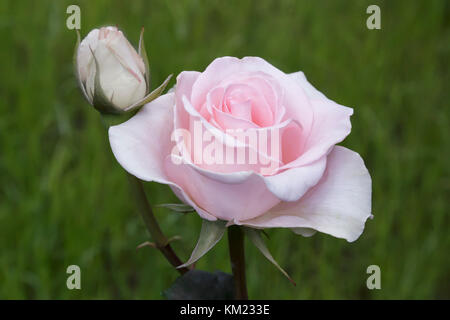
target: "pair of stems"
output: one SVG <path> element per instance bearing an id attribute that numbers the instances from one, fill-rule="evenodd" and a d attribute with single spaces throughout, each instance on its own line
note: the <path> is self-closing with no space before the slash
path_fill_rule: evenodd
<path id="1" fill-rule="evenodd" d="M 151 206 L 146 196 L 144 188 L 142 183 L 139 179 L 132 175 L 127 173 L 139 211 L 144 221 L 148 231 L 155 243 L 155 247 L 162 253 L 173 267 L 182 275 L 189 271 L 189 268 L 177 268 L 182 262 L 171 247 L 170 242 L 163 233 L 155 217 Z M 230 258 L 234 281 L 235 295 L 236 299 L 241 300 L 247 300 L 248 298 L 246 283 L 245 268 L 244 235 L 241 227 L 237 226 L 230 226 L 228 229 L 228 238 Z"/>

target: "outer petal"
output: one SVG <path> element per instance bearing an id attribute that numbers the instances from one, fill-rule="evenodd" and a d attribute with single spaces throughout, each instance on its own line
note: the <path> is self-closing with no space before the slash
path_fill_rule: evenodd
<path id="1" fill-rule="evenodd" d="M 94 54 L 99 63 L 100 75 L 100 83 L 106 97 L 110 98 L 112 103 L 116 106 L 122 109 L 141 99 L 145 96 L 146 88 L 145 80 L 142 74 L 133 72 L 130 68 L 125 66 L 121 61 L 121 58 L 114 53 L 114 50 L 100 42 Z M 88 94 L 91 98 L 95 88 L 95 75 L 97 71 L 94 64 L 89 70 L 88 77 L 86 84 L 86 89 Z"/>
<path id="2" fill-rule="evenodd" d="M 271 193 L 258 175 L 247 172 L 240 172 L 235 174 L 209 175 L 203 170 L 190 163 L 183 163 L 181 158 L 173 155 L 166 159 L 167 174 L 171 180 L 177 183 L 196 203 L 200 207 L 209 212 L 217 218 L 228 221 L 247 219 L 262 215 L 281 201 Z"/>
<path id="3" fill-rule="evenodd" d="M 264 177 L 266 184 L 270 191 L 276 195 L 280 200 L 287 201 L 297 201 L 312 187 L 317 184 L 322 177 L 326 166 L 326 157 L 323 157 L 315 162 L 305 166 L 289 169 L 276 175 Z"/>
<path id="4" fill-rule="evenodd" d="M 77 56 L 77 62 L 79 70 L 80 79 L 84 85 L 85 84 L 89 72 L 88 67 L 89 69 L 93 62 L 91 50 L 95 52 L 98 42 L 99 29 L 92 29 L 88 34 L 81 42 L 78 49 Z"/>
<path id="5" fill-rule="evenodd" d="M 325 95 L 318 90 L 309 82 L 308 81 L 306 77 L 302 71 L 297 71 L 299 72 L 292 73 L 288 75 L 291 78 L 297 82 L 303 89 L 308 96 L 309 98 L 316 99 L 328 99 Z"/>
<path id="6" fill-rule="evenodd" d="M 311 228 L 334 236 L 339 238 L 343 238 L 350 242 L 355 241 L 361 234 L 364 228 L 365 221 L 371 216 L 371 179 L 362 159 L 358 154 L 344 147 L 336 146 L 328 156 L 327 168 L 323 177 L 319 183 L 309 191 L 298 202 L 282 202 L 263 216 L 247 221 L 241 221 L 240 224 L 262 228 L 278 227 L 295 228 Z"/>
<path id="7" fill-rule="evenodd" d="M 126 65 L 129 68 L 135 73 L 141 75 L 145 73 L 145 65 L 143 59 L 139 55 L 135 49 L 128 40 L 123 34 L 120 30 L 116 30 L 116 35 L 107 38 L 107 44 L 113 51 L 114 49 L 115 54 L 119 56 Z"/>
<path id="8" fill-rule="evenodd" d="M 353 113 L 353 109 L 340 105 L 329 99 L 310 84 L 302 72 L 297 72 L 288 76 L 299 84 L 307 95 L 314 111 L 314 117 L 310 133 L 304 144 L 303 153 L 296 159 L 286 165 L 285 168 L 289 168 L 301 166 L 316 161 L 327 154 L 333 147 L 336 144 L 344 140 L 351 130 L 351 126 L 350 117 Z"/>
<path id="9" fill-rule="evenodd" d="M 173 128 L 173 116 L 174 94 L 170 93 L 158 98 L 146 105 L 133 117 L 124 123 L 109 128 L 109 138 L 112 150 L 117 160 L 123 168 L 131 174 L 145 181 L 153 181 L 164 184 L 168 184 L 175 192 L 180 199 L 195 208 L 199 215 L 208 220 L 216 220 L 213 216 L 197 206 L 183 190 L 176 184 L 169 180 L 165 172 L 164 165 L 165 157 L 170 154 L 173 143 L 170 141 Z"/>
<path id="10" fill-rule="evenodd" d="M 143 180 L 150 181 L 156 181 L 162 183 L 166 183 L 167 179 L 164 173 L 163 162 L 164 156 L 170 154 L 172 143 L 170 139 L 173 127 L 173 94 L 166 94 L 146 105 L 133 117 L 120 125 L 109 127 L 109 137 L 112 150 L 119 163 L 130 173 Z"/>
<path id="11" fill-rule="evenodd" d="M 295 167 L 304 165 L 312 162 L 328 154 L 336 144 L 344 140 L 347 135 L 351 132 L 351 126 L 350 117 L 353 113 L 353 109 L 339 105 L 331 101 L 312 99 L 311 102 L 315 110 L 314 116 L 314 120 L 310 134 L 305 144 L 304 151 L 300 157 L 290 163 L 287 167 Z"/>
<path id="12" fill-rule="evenodd" d="M 244 221 L 263 215 L 282 200 L 297 200 L 319 181 L 323 174 L 326 162 L 326 158 L 306 167 L 290 169 L 283 173 L 272 176 L 264 176 L 252 171 L 242 171 L 230 173 L 221 173 L 201 168 L 192 163 L 184 161 L 181 157 L 173 155 L 166 160 L 167 175 L 187 192 L 198 205 L 217 217 L 224 220 Z"/>
<path id="13" fill-rule="evenodd" d="M 77 61 L 79 68 L 79 72 L 81 81 L 85 84 L 89 71 L 88 69 L 92 66 L 93 62 L 91 50 L 95 52 L 97 45 L 99 41 L 99 29 L 92 29 L 88 34 L 81 42 L 78 49 L 77 56 Z M 118 29 L 114 27 L 109 26 L 104 28 L 105 30 L 114 31 Z"/>

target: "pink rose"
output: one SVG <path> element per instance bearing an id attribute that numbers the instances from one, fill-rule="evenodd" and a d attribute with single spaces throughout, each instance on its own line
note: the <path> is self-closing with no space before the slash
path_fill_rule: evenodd
<path id="1" fill-rule="evenodd" d="M 311 235 L 315 230 L 354 242 L 362 233 L 366 219 L 371 216 L 371 178 L 360 156 L 349 149 L 334 145 L 340 142 L 350 133 L 352 109 L 338 104 L 327 98 L 309 83 L 302 72 L 285 74 L 261 58 L 253 57 L 238 58 L 225 57 L 214 60 L 203 72 L 185 71 L 178 76 L 174 92 L 166 94 L 146 105 L 129 121 L 109 129 L 110 142 L 115 157 L 128 172 L 143 180 L 168 184 L 180 199 L 194 208 L 202 218 L 210 220 L 222 219 L 231 223 L 259 228 L 285 227 L 305 236 Z"/>

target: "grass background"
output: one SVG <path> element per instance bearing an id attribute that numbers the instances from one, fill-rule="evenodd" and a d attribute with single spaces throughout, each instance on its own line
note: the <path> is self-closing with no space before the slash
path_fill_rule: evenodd
<path id="1" fill-rule="evenodd" d="M 181 70 L 202 70 L 217 56 L 261 56 L 285 72 L 303 70 L 311 82 L 333 100 L 354 108 L 352 134 L 341 144 L 361 153 L 373 178 L 373 221 L 368 221 L 362 237 L 352 244 L 323 234 L 306 239 L 282 229 L 270 230 L 269 247 L 277 260 L 297 282 L 297 287 L 292 286 L 257 250 L 247 243 L 247 267 L 250 298 L 291 299 L 389 299 L 450 298 L 449 222 L 449 109 L 450 1 L 247 1 L 243 0 L 173 1 L 2 1 L 0 6 L 0 299 L 79 299 L 128 298 L 161 299 L 161 292 L 178 276 L 158 252 L 148 248 L 136 251 L 136 246 L 148 239 L 144 225 L 135 211 L 125 175 L 111 153 L 106 134 L 98 115 L 82 98 L 72 73 L 72 56 L 76 33 L 65 28 L 66 6 L 75 3 L 81 7 L 83 36 L 92 28 L 109 24 L 118 25 L 136 46 L 141 26 L 146 28 L 145 39 L 151 61 L 153 84 L 159 83 L 170 73 L 178 74 Z M 202 223 L 197 215 L 181 216 L 158 208 L 157 216 L 167 235 L 181 235 L 184 239 L 173 244 L 182 259 L 189 257 Z M 197 264 L 200 269 L 230 271 L 226 241 L 224 240 Z M 175 198 L 167 187 L 151 183 L 145 186 L 153 203 L 175 202 Z M 82 290 L 69 291 L 66 287 L 66 267 L 71 264 L 80 265 L 82 272 Z M 372 264 L 380 265 L 382 290 L 366 289 L 366 267 Z M 372 3 L 381 7 L 382 30 L 368 30 L 366 9 Z"/>

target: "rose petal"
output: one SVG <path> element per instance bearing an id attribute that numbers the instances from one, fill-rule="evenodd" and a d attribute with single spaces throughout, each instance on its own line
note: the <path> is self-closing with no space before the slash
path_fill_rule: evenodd
<path id="1" fill-rule="evenodd" d="M 240 129 L 255 128 L 259 127 L 251 121 L 251 105 L 241 105 L 238 111 L 237 109 L 233 115 L 232 112 L 224 102 L 224 97 L 225 89 L 221 87 L 215 87 L 207 95 L 207 99 L 203 109 L 207 110 L 208 115 L 213 117 L 208 121 L 213 124 L 217 123 L 220 129 Z M 200 113 L 205 119 L 209 119 L 201 109 Z"/>
<path id="2" fill-rule="evenodd" d="M 240 221 L 239 224 L 262 228 L 280 227 L 293 228 L 311 228 L 351 242 L 356 240 L 363 231 L 365 222 L 371 215 L 371 178 L 359 154 L 343 147 L 336 146 L 328 156 L 326 171 L 321 181 L 299 200 L 295 202 L 283 202 L 261 217 L 246 221 Z"/>
<path id="3" fill-rule="evenodd" d="M 188 152 L 182 154 L 185 161 L 194 163 L 202 167 L 211 166 L 208 168 L 222 172 L 253 171 L 258 171 L 261 166 L 278 169 L 281 165 L 279 153 L 274 155 L 263 153 L 250 142 L 244 141 L 238 137 L 241 133 L 235 132 L 233 135 L 218 128 L 204 119 L 199 113 L 190 103 L 185 96 L 182 97 L 183 105 L 176 104 L 176 114 L 183 114 L 185 111 L 188 115 L 190 123 L 187 130 L 189 131 L 191 141 L 185 141 L 184 143 Z M 221 162 L 208 163 L 203 161 L 204 150 L 202 149 L 207 145 L 211 145 L 217 143 L 218 148 L 222 149 L 224 154 L 227 154 L 224 148 L 233 149 L 234 153 L 231 166 L 228 158 L 220 157 Z M 249 129 L 250 130 L 263 130 L 268 131 L 277 129 L 280 130 L 285 126 L 292 122 L 288 120 L 274 127 L 267 128 Z M 240 154 L 244 154 L 246 158 L 241 164 L 236 157 Z M 249 159 L 249 152 L 256 158 L 255 163 L 246 160 Z M 206 134 L 211 138 L 204 143 L 203 139 Z M 270 142 L 273 139 L 269 132 L 266 136 Z M 271 150 L 269 144 L 267 151 Z M 241 132 L 244 137 L 246 132 Z M 178 111 L 178 109 L 184 109 L 184 111 Z M 259 136 L 255 132 L 254 136 Z"/>
<path id="4" fill-rule="evenodd" d="M 283 95 L 283 90 L 276 79 L 267 73 L 254 71 L 249 73 L 242 73 L 234 74 L 220 82 L 220 86 L 227 87 L 238 84 L 242 84 L 251 87 L 254 92 L 253 96 L 258 102 L 258 107 L 262 106 L 262 110 L 264 113 L 268 112 L 264 109 L 268 109 L 271 115 L 271 122 L 265 124 L 268 126 L 279 123 L 284 115 L 284 106 L 281 104 Z M 260 126 L 265 126 L 262 122 Z"/>
<path id="5" fill-rule="evenodd" d="M 318 90 L 309 82 L 308 81 L 306 77 L 302 71 L 299 71 L 294 73 L 288 74 L 288 76 L 300 84 L 303 89 L 308 96 L 310 98 L 315 99 L 319 99 L 323 98 L 324 99 L 328 99 L 325 95 Z"/>
<path id="6" fill-rule="evenodd" d="M 96 58 L 99 63 L 100 75 L 100 83 L 104 93 L 111 101 L 114 105 L 123 109 L 135 102 L 141 99 L 145 96 L 146 88 L 146 84 L 143 75 L 139 73 L 135 73 L 124 64 L 119 61 L 120 57 L 116 55 L 112 49 L 101 42 L 97 45 L 97 48 L 94 53 Z M 94 92 L 95 84 L 95 75 L 97 71 L 94 65 L 89 71 L 89 75 L 86 84 L 86 90 L 91 99 Z"/>
<path id="7" fill-rule="evenodd" d="M 299 83 L 283 72 L 273 66 L 263 59 L 258 57 L 245 57 L 241 59 L 230 57 L 222 57 L 214 60 L 199 76 L 192 87 L 192 93 L 190 101 L 195 108 L 203 104 L 206 99 L 207 93 L 213 88 L 217 86 L 225 79 L 244 72 L 259 74 L 265 73 L 275 79 L 283 90 L 284 94 L 280 102 L 286 110 L 286 119 L 290 118 L 299 121 L 306 132 L 309 132 L 313 118 L 313 113 L 310 104 L 306 95 Z"/>
<path id="8" fill-rule="evenodd" d="M 93 62 L 91 50 L 95 51 L 98 41 L 99 29 L 92 29 L 88 34 L 81 42 L 78 49 L 77 56 L 77 62 L 79 70 L 80 79 L 84 85 L 86 82 L 89 70 L 89 66 L 94 63 Z"/>
<path id="9" fill-rule="evenodd" d="M 353 113 L 353 109 L 340 105 L 329 99 L 309 83 L 303 73 L 300 71 L 287 76 L 301 86 L 308 96 L 310 102 L 314 111 L 314 118 L 309 135 L 302 148 L 302 154 L 296 159 L 286 164 L 283 168 L 289 168 L 301 166 L 310 163 L 319 159 L 328 153 L 334 145 L 344 140 L 351 130 L 351 126 L 350 117 Z"/>
<path id="10" fill-rule="evenodd" d="M 109 35 L 102 39 L 101 32 L 106 29 L 102 28 L 101 27 L 99 37 L 101 43 L 110 49 L 127 69 L 138 77 L 142 77 L 145 72 L 145 67 L 144 63 L 142 59 L 128 40 L 121 31 L 114 27 L 110 29 L 106 28 L 108 35 Z"/>
<path id="11" fill-rule="evenodd" d="M 209 212 L 217 218 L 228 221 L 236 219 L 251 219 L 266 212 L 280 201 L 280 200 L 269 191 L 261 178 L 254 174 L 240 173 L 232 176 L 235 177 L 240 176 L 240 178 L 232 181 L 230 175 L 224 180 L 215 179 L 213 176 L 209 176 L 201 173 L 201 169 L 191 164 L 182 162 L 182 158 L 172 155 L 166 158 L 166 172 L 170 179 L 182 188 L 195 202 L 200 207 Z M 251 191 L 251 197 L 247 196 Z"/>
<path id="12" fill-rule="evenodd" d="M 317 184 L 321 178 L 326 168 L 326 156 L 317 161 L 306 166 L 292 168 L 271 176 L 264 177 L 267 186 L 271 192 L 277 196 L 280 200 L 287 201 L 296 201 L 302 197 L 309 189 Z"/>
<path id="13" fill-rule="evenodd" d="M 303 152 L 298 158 L 285 165 L 283 168 L 287 168 L 298 167 L 316 161 L 327 154 L 336 144 L 344 140 L 347 135 L 351 132 L 351 126 L 350 117 L 353 113 L 353 109 L 339 105 L 327 99 L 311 99 L 311 103 L 314 108 L 314 121 L 308 138 L 306 139 L 302 148 Z"/>
<path id="14" fill-rule="evenodd" d="M 184 170 L 194 172 L 204 177 L 209 181 L 213 181 L 221 185 L 226 185 L 232 189 L 237 185 L 243 185 L 252 181 L 262 181 L 266 189 L 279 200 L 288 201 L 296 201 L 301 197 L 320 180 L 323 175 L 326 165 L 326 158 L 321 159 L 311 165 L 287 170 L 281 173 L 269 176 L 265 176 L 255 171 L 248 171 L 228 172 L 224 173 L 217 170 L 211 170 L 195 164 L 183 158 L 172 155 L 171 161 L 178 163 L 183 162 L 183 166 Z M 209 187 L 210 193 L 216 194 L 217 190 L 210 183 Z M 198 188 L 198 184 L 192 181 L 199 179 L 192 178 L 191 182 L 194 188 Z M 251 192 L 253 198 L 254 189 L 250 187 Z M 234 200 L 228 200 L 234 203 Z"/>
<path id="15" fill-rule="evenodd" d="M 225 79 L 230 76 L 245 72 L 264 72 L 270 75 L 283 76 L 282 72 L 271 65 L 261 58 L 255 57 L 247 57 L 240 59 L 233 57 L 222 57 L 214 60 L 201 74 L 193 86 L 191 101 L 194 106 L 195 107 L 206 100 L 206 95 L 210 89 L 216 86 Z"/>
<path id="16" fill-rule="evenodd" d="M 174 122 L 175 120 L 175 128 L 178 129 L 180 128 L 185 129 L 189 129 L 189 115 L 183 107 L 182 109 L 183 103 L 182 99 L 184 95 L 190 100 L 193 85 L 201 73 L 194 71 L 182 71 L 177 77 L 175 95 L 176 93 L 176 104 L 179 108 L 176 108 Z"/>
<path id="17" fill-rule="evenodd" d="M 174 94 L 170 93 L 159 97 L 143 107 L 136 115 L 129 120 L 119 125 L 110 127 L 109 130 L 109 139 L 113 153 L 119 163 L 126 171 L 144 181 L 153 181 L 171 186 L 182 201 L 190 205 L 195 208 L 199 215 L 208 220 L 216 220 L 216 218 L 197 206 L 183 190 L 176 184 L 169 180 L 165 173 L 164 164 L 165 157 L 170 153 L 174 143 L 170 141 L 173 128 L 173 116 Z"/>

